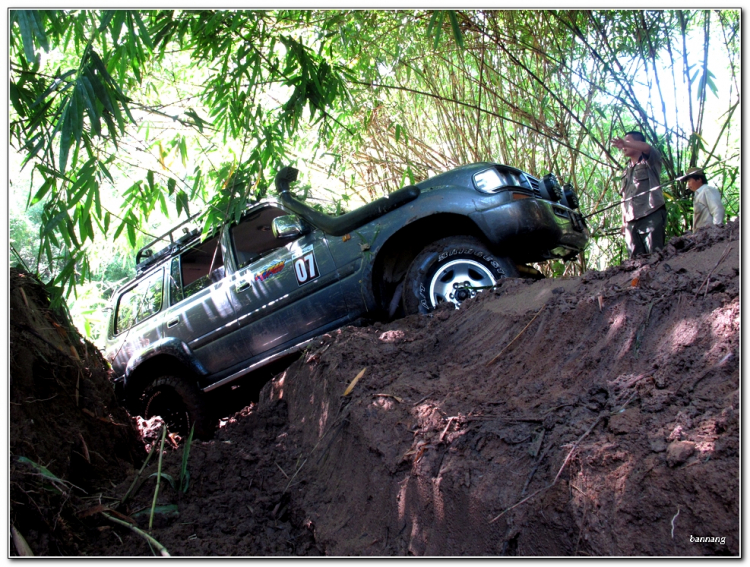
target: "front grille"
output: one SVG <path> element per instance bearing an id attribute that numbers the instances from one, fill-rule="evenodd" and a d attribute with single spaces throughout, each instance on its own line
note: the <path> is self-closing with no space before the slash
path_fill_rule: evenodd
<path id="1" fill-rule="evenodd" d="M 527 174 L 527 178 L 532 188 L 535 197 L 538 198 L 542 198 L 542 196 L 541 192 L 539 188 L 540 184 L 539 180 Z"/>

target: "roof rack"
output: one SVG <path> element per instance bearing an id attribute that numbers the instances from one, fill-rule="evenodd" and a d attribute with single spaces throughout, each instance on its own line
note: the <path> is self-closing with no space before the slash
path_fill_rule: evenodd
<path id="1" fill-rule="evenodd" d="M 140 275 L 150 266 L 178 250 L 196 238 L 200 233 L 199 229 L 188 230 L 185 225 L 194 220 L 201 213 L 196 213 L 160 236 L 151 241 L 139 250 L 136 255 L 136 275 Z M 164 248 L 154 253 L 151 247 L 158 242 L 168 240 L 169 244 Z M 176 239 L 174 233 L 182 227 L 183 235 Z"/>

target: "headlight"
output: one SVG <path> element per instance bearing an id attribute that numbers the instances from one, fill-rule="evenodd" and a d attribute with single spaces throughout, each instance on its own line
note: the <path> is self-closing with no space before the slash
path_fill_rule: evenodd
<path id="1" fill-rule="evenodd" d="M 504 183 L 496 169 L 488 169 L 475 174 L 474 174 L 473 179 L 476 189 L 482 192 L 489 193 L 493 193 L 498 189 L 503 186 Z"/>

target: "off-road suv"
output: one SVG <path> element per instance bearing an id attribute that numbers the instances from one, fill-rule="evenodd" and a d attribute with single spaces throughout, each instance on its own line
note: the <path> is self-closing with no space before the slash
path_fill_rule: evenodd
<path id="1" fill-rule="evenodd" d="M 208 436 L 212 432 L 203 412 L 203 393 L 218 388 L 303 347 L 316 336 L 363 317 L 377 319 L 430 311 L 443 301 L 458 305 L 504 277 L 540 275 L 526 264 L 553 258 L 570 259 L 583 250 L 589 236 L 572 187 L 561 187 L 552 173 L 540 180 L 513 167 L 491 163 L 478 163 L 458 168 L 404 188 L 342 216 L 332 217 L 319 212 L 294 198 L 288 189 L 298 172 L 284 167 L 276 176 L 278 199 L 261 201 L 249 207 L 238 222 L 229 223 L 207 239 L 179 225 L 137 253 L 137 276 L 113 296 L 105 353 L 114 370 L 116 390 L 131 411 L 147 417 L 160 415 L 182 434 L 194 423 L 197 435 Z M 170 243 L 154 253 L 158 242 Z M 187 233 L 176 239 L 181 227 Z"/>

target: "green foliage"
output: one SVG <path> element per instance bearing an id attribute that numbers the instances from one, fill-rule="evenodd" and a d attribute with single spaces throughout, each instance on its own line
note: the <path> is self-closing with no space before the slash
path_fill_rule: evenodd
<path id="1" fill-rule="evenodd" d="M 179 478 L 179 490 L 184 493 L 186 493 L 189 487 L 190 479 L 190 474 L 188 468 L 188 461 L 194 433 L 194 423 L 189 435 L 184 445 L 183 450 L 182 461 Z"/>
<path id="2" fill-rule="evenodd" d="M 248 203 L 273 192 L 272 179 L 279 167 L 303 160 L 327 182 L 307 193 L 320 207 L 336 212 L 463 163 L 487 159 L 504 162 L 542 175 L 550 170 L 576 187 L 585 213 L 617 201 L 617 181 L 624 162 L 609 140 L 629 129 L 640 129 L 665 157 L 664 182 L 694 166 L 705 166 L 721 186 L 729 214 L 739 211 L 739 11 L 675 10 L 408 10 L 163 10 L 10 10 L 10 143 L 24 158 L 25 171 L 31 178 L 26 217 L 12 212 L 11 241 L 23 263 L 41 275 L 58 294 L 88 296 L 77 291 L 87 282 L 97 281 L 102 294 L 131 272 L 127 255 L 170 225 L 194 214 L 206 235 L 224 220 L 238 218 Z M 589 219 L 595 244 L 580 267 L 618 262 L 622 252 L 619 211 L 616 206 Z M 668 199 L 670 236 L 688 228 L 692 208 L 678 188 Z M 93 301 L 78 303 L 82 311 L 96 309 Z M 111 263 L 97 258 L 104 249 Z"/>

